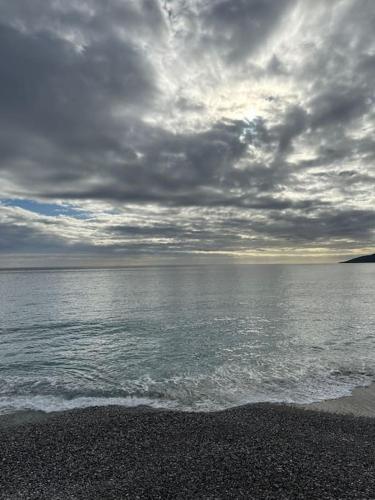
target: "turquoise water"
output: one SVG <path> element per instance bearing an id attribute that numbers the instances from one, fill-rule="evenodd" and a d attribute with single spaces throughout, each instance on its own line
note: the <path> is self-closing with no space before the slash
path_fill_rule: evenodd
<path id="1" fill-rule="evenodd" d="M 143 268 L 112 270 L 32 271 L 0 272 L 0 414 L 26 409 L 57 410 L 69 408 L 107 404 L 134 406 L 142 404 L 188 410 L 211 410 L 260 401 L 309 402 L 348 394 L 354 386 L 370 384 L 375 375 L 375 264 L 296 266 L 263 266 L 237 265 Z"/>

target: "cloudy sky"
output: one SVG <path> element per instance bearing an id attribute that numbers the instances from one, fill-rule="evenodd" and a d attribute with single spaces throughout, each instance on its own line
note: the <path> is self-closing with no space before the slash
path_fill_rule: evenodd
<path id="1" fill-rule="evenodd" d="M 373 252 L 375 229 L 375 35 L 375 1 L 363 0 L 0 0 L 0 267 L 34 265 L 104 265 L 146 263 L 202 262 L 233 259 L 246 262 L 269 262 L 334 261 L 347 256 Z"/>

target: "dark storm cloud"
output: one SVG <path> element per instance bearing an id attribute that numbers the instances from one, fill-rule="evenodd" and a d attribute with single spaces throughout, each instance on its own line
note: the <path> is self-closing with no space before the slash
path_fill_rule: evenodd
<path id="1" fill-rule="evenodd" d="M 97 203 L 119 210 L 125 220 L 102 219 L 79 243 L 80 228 L 69 221 L 26 219 L 0 219 L 1 251 L 19 248 L 51 251 L 55 248 L 103 251 L 145 252 L 242 251 L 264 245 L 284 247 L 288 241 L 300 246 L 343 238 L 368 246 L 373 240 L 375 227 L 373 207 L 375 146 L 373 137 L 375 112 L 373 31 L 375 12 L 373 1 L 353 2 L 294 0 L 223 0 L 207 1 L 108 0 L 56 1 L 0 0 L 0 179 L 0 197 L 91 203 L 93 220 Z M 145 226 L 142 208 L 151 205 L 161 211 Z M 140 207 L 131 221 L 126 220 L 129 205 Z"/>

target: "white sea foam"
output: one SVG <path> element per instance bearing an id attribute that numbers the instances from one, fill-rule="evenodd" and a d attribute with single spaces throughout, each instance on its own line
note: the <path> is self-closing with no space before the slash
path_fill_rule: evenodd
<path id="1" fill-rule="evenodd" d="M 334 399 L 349 395 L 355 387 L 369 385 L 373 380 L 373 375 L 364 373 L 355 373 L 343 371 L 309 376 L 301 380 L 286 380 L 274 379 L 259 381 L 252 386 L 248 384 L 248 380 L 243 373 L 237 372 L 238 377 L 237 382 L 233 376 L 228 377 L 228 370 L 217 370 L 211 377 L 190 377 L 176 376 L 158 383 L 147 376 L 147 385 L 142 378 L 143 385 L 138 381 L 133 382 L 137 388 L 137 395 L 119 396 L 94 396 L 90 395 L 64 397 L 59 394 L 60 388 L 51 383 L 50 390 L 57 389 L 57 394 L 46 394 L 12 395 L 3 393 L 0 397 L 0 414 L 28 410 L 49 412 L 97 406 L 117 405 L 127 407 L 146 406 L 156 408 L 178 409 L 185 411 L 209 411 L 218 410 L 250 403 L 267 402 L 280 402 L 306 404 L 327 399 Z M 154 397 L 153 389 L 157 385 L 160 395 Z M 25 391 L 25 383 L 20 385 Z M 12 390 L 15 389 L 13 378 Z"/>
<path id="2" fill-rule="evenodd" d="M 0 397 L 0 414 L 5 414 L 23 410 L 42 411 L 48 413 L 58 411 L 70 410 L 76 408 L 84 408 L 98 406 L 110 406 L 115 405 L 117 406 L 132 407 L 146 406 L 154 408 L 165 408 L 172 409 L 176 407 L 176 403 L 172 401 L 161 400 L 157 400 L 149 398 L 135 397 L 127 397 L 123 398 L 113 397 L 80 397 L 72 399 L 64 399 L 60 397 L 52 396 L 39 396 L 34 396 Z"/>

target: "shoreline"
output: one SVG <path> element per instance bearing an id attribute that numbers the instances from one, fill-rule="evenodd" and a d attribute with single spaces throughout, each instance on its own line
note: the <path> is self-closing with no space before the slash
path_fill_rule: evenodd
<path id="1" fill-rule="evenodd" d="M 308 410 L 313 410 L 344 415 L 350 415 L 358 417 L 366 417 L 375 418 L 375 383 L 371 383 L 369 386 L 361 387 L 363 386 L 355 387 L 349 395 L 334 399 L 329 399 L 311 403 L 310 404 L 296 405 L 304 408 Z"/>
<path id="2" fill-rule="evenodd" d="M 261 499 L 266 498 L 351 498 L 371 499 L 375 489 L 375 464 L 373 458 L 373 443 L 375 439 L 375 420 L 371 418 L 318 411 L 309 405 L 299 407 L 291 405 L 263 403 L 247 405 L 215 412 L 182 412 L 144 407 L 128 408 L 115 406 L 95 407 L 46 414 L 33 421 L 14 421 L 12 425 L 0 426 L 1 449 L 0 498 L 237 498 Z"/>
<path id="3" fill-rule="evenodd" d="M 356 417 L 362 417 L 375 418 L 375 381 L 367 386 L 356 386 L 349 395 L 339 397 L 332 399 L 327 399 L 310 403 L 287 403 L 282 401 L 278 402 L 262 402 L 248 403 L 219 410 L 215 410 L 205 411 L 185 410 L 154 406 L 152 407 L 145 404 L 141 404 L 137 406 L 130 406 L 114 404 L 93 406 L 77 407 L 69 409 L 51 411 L 35 410 L 19 410 L 8 413 L 0 414 L 0 429 L 5 427 L 31 423 L 36 423 L 44 421 L 54 416 L 67 413 L 73 411 L 89 410 L 91 408 L 104 408 L 119 407 L 131 412 L 134 411 L 170 411 L 178 413 L 195 413 L 210 414 L 222 411 L 228 411 L 250 406 L 262 405 L 289 406 L 295 408 L 331 413 L 342 415 L 350 415 Z"/>

